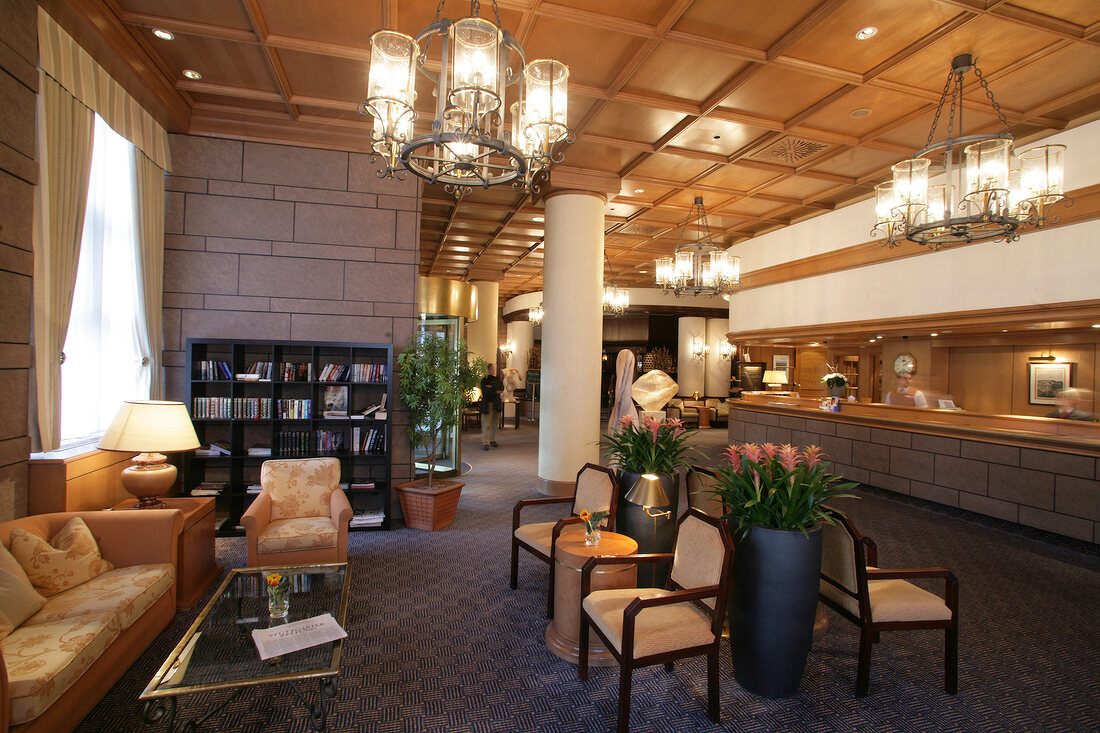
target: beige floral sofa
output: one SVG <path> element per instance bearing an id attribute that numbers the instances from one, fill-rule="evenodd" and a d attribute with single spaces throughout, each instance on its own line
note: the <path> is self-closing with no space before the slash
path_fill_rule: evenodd
<path id="1" fill-rule="evenodd" d="M 180 510 L 150 510 L 146 511 L 102 511 L 43 514 L 0 523 L 0 543 L 11 550 L 13 529 L 20 528 L 49 542 L 75 517 L 83 519 L 95 540 L 102 558 L 114 568 L 78 585 L 45 597 L 45 605 L 0 640 L 0 733 L 63 732 L 74 728 L 175 616 L 175 568 L 177 541 L 183 522 Z M 15 553 L 5 554 L 9 562 Z"/>

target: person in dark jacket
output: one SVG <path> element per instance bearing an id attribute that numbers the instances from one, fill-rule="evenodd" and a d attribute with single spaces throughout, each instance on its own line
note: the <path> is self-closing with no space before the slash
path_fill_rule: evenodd
<path id="1" fill-rule="evenodd" d="M 501 396 L 504 386 L 501 380 L 495 373 L 496 369 L 495 365 L 490 364 L 486 375 L 480 382 L 481 397 L 480 406 L 480 416 L 483 448 L 486 452 L 491 447 L 499 447 L 495 439 L 497 425 L 499 421 L 503 406 Z"/>

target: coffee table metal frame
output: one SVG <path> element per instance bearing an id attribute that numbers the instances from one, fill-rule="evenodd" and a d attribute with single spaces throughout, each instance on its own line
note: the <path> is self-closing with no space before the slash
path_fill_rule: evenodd
<path id="1" fill-rule="evenodd" d="M 298 700 L 307 709 L 311 727 L 317 731 L 325 731 L 327 726 L 326 701 L 336 696 L 343 639 L 332 642 L 332 653 L 328 665 L 292 672 L 221 680 L 171 687 L 161 687 L 165 679 L 177 664 L 181 655 L 230 587 L 234 587 L 239 575 L 256 574 L 262 577 L 275 571 L 287 577 L 298 575 L 323 574 L 326 569 L 343 569 L 342 587 L 337 608 L 333 609 L 335 620 L 343 627 L 345 623 L 350 589 L 348 563 L 308 564 L 274 567 L 233 569 L 225 579 L 138 698 L 144 701 L 143 718 L 147 725 L 154 725 L 166 719 L 168 732 L 193 731 L 222 710 L 248 687 L 281 682 L 289 683 Z M 234 693 L 201 716 L 177 724 L 177 696 L 214 690 L 232 689 Z M 311 704 L 298 683 L 312 679 L 317 679 L 318 691 L 316 702 Z M 266 617 L 261 616 L 256 619 L 256 625 L 265 622 Z M 262 605 L 266 611 L 266 594 Z M 292 595 L 292 613 L 294 608 Z"/>

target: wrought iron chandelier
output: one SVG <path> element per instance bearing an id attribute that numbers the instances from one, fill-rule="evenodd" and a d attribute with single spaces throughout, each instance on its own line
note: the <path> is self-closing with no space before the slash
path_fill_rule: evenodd
<path id="1" fill-rule="evenodd" d="M 604 257 L 612 276 L 612 281 L 608 284 L 604 285 L 603 292 L 603 312 L 605 316 L 616 317 L 624 315 L 626 310 L 629 306 L 629 292 L 624 288 L 618 287 L 614 280 L 614 276 L 610 261 L 605 250 Z"/>
<path id="2" fill-rule="evenodd" d="M 397 31 L 381 30 L 372 35 L 367 100 L 359 105 L 360 114 L 374 118 L 370 137 L 374 153 L 384 158 L 386 166 L 378 176 L 403 176 L 406 170 L 463 196 L 474 188 L 505 184 L 537 192 L 551 165 L 564 159 L 562 149 L 576 138 L 567 126 L 567 98 L 568 66 L 551 58 L 526 62 L 523 48 L 501 24 L 496 0 L 491 4 L 496 23 L 479 17 L 480 2 L 472 0 L 469 16 L 455 21 L 440 17 L 446 0 L 440 0 L 433 22 L 413 38 Z M 435 84 L 435 113 L 429 134 L 413 138 L 416 69 Z M 428 55 L 434 38 L 441 38 L 440 59 L 429 62 Z M 519 93 L 509 108 L 506 103 L 506 88 L 516 86 Z M 510 112 L 511 130 L 504 130 L 505 110 Z M 510 59 L 516 61 L 521 72 L 513 74 Z"/>
<path id="3" fill-rule="evenodd" d="M 740 267 L 740 258 L 729 254 L 719 244 L 715 243 L 708 224 L 702 197 L 695 197 L 689 218 L 683 223 L 673 257 L 664 257 L 656 259 L 656 284 L 668 292 L 674 293 L 678 298 L 681 294 L 696 295 L 721 295 L 730 293 L 735 285 L 739 283 Z M 694 221 L 699 238 L 693 242 L 684 242 L 686 231 Z"/>
<path id="4" fill-rule="evenodd" d="M 1039 228 L 1048 222 L 1049 207 L 1061 200 L 1071 204 L 1063 192 L 1063 169 L 1064 145 L 1042 145 L 1014 155 L 1014 136 L 984 77 L 969 53 L 954 57 L 925 146 L 915 157 L 892 166 L 893 179 L 876 186 L 876 223 L 871 235 L 884 234 L 886 246 L 895 247 L 908 240 L 936 250 L 945 245 L 991 239 L 1013 241 L 1028 227 Z M 1004 129 L 992 134 L 962 135 L 963 78 L 972 69 Z M 938 123 L 949 99 L 947 139 L 933 143 Z M 1009 164 L 1013 156 L 1020 164 L 1014 169 Z"/>

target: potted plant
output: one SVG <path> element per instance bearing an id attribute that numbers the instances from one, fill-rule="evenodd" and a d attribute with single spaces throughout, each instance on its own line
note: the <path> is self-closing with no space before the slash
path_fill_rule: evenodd
<path id="1" fill-rule="evenodd" d="M 832 372 L 825 375 L 821 378 L 821 382 L 825 384 L 827 389 L 827 396 L 834 397 L 844 398 L 846 396 L 848 380 L 845 375 L 834 370 Z M 830 369 L 834 369 L 831 366 L 827 365 Z"/>
<path id="2" fill-rule="evenodd" d="M 723 454 L 729 464 L 719 469 L 712 491 L 723 502 L 736 546 L 732 595 L 729 613 L 734 674 L 742 688 L 769 697 L 787 697 L 796 693 L 812 639 L 815 611 L 818 600 L 822 552 L 821 523 L 833 523 L 841 513 L 826 504 L 833 499 L 853 496 L 847 492 L 856 484 L 841 482 L 839 477 L 828 472 L 825 454 L 816 446 L 800 449 L 789 446 L 746 444 L 729 447 Z"/>
<path id="3" fill-rule="evenodd" d="M 616 531 L 638 540 L 642 552 L 670 552 L 674 540 L 679 494 L 678 470 L 687 466 L 687 455 L 692 449 L 688 441 L 697 430 L 685 428 L 679 419 L 658 420 L 650 417 L 635 418 L 627 415 L 620 422 L 619 429 L 609 434 L 601 441 L 611 465 L 617 468 L 619 491 L 616 516 Z M 666 507 L 643 507 L 627 501 L 626 496 L 643 474 L 657 474 L 671 503 Z M 638 568 L 639 585 L 661 587 L 667 574 L 667 567 L 650 565 Z"/>
<path id="4" fill-rule="evenodd" d="M 397 357 L 400 375 L 399 396 L 410 412 L 407 433 L 413 448 L 424 447 L 428 469 L 426 477 L 396 486 L 406 525 L 411 528 L 437 530 L 453 523 L 463 482 L 452 480 L 438 481 L 434 479 L 435 465 L 447 435 L 456 427 L 468 392 L 476 385 L 486 370 L 486 363 L 481 357 L 469 362 L 465 343 L 460 340 L 452 346 L 442 334 L 424 332 L 415 336 L 403 353 Z"/>

